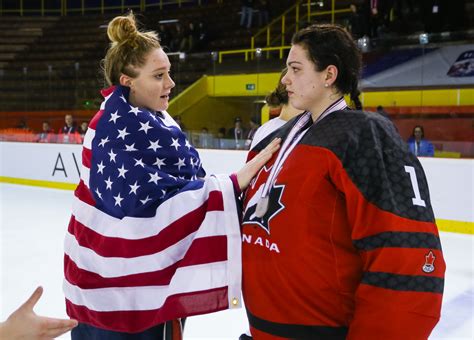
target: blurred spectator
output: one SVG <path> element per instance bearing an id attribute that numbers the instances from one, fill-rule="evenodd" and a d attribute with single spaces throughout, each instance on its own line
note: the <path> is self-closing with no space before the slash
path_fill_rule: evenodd
<path id="1" fill-rule="evenodd" d="M 20 129 L 28 130 L 29 129 L 28 125 L 26 121 L 26 119 L 22 118 L 19 122 L 16 127 Z"/>
<path id="2" fill-rule="evenodd" d="M 379 105 L 378 107 L 377 105 L 376 112 L 378 113 L 386 118 L 390 120 L 390 118 L 388 114 L 383 107 L 384 106 Z"/>
<path id="3" fill-rule="evenodd" d="M 443 10 L 443 6 L 441 6 L 441 0 L 426 0 L 422 2 L 422 20 L 425 25 L 425 30 L 428 32 L 437 32 L 441 31 L 442 26 Z"/>
<path id="4" fill-rule="evenodd" d="M 256 118 L 251 118 L 250 121 L 250 127 L 247 133 L 247 137 L 245 143 L 245 145 L 247 149 L 250 148 L 251 143 L 254 137 L 257 130 L 260 126 L 257 121 Z"/>
<path id="5" fill-rule="evenodd" d="M 45 121 L 42 124 L 42 129 L 41 133 L 38 134 L 38 137 L 37 142 L 42 143 L 54 143 L 55 141 L 55 137 L 56 137 L 53 130 L 51 128 L 49 122 Z"/>
<path id="6" fill-rule="evenodd" d="M 73 133 L 77 131 L 75 123 L 72 115 L 70 114 L 66 114 L 65 117 L 65 124 L 61 129 L 59 132 L 60 133 Z"/>
<path id="7" fill-rule="evenodd" d="M 172 38 L 170 33 L 166 26 L 167 25 L 161 24 L 159 26 L 158 32 L 161 46 L 170 48 L 170 46 Z"/>
<path id="8" fill-rule="evenodd" d="M 405 12 L 409 18 L 410 17 L 414 14 L 414 5 L 413 0 L 395 0 L 394 5 L 394 9 L 395 15 L 399 17 L 402 20 L 406 19 L 405 18 Z"/>
<path id="9" fill-rule="evenodd" d="M 240 117 L 236 117 L 234 120 L 234 127 L 228 130 L 227 137 L 235 141 L 235 148 L 237 149 L 241 149 L 245 146 L 243 140 L 245 139 L 246 135 L 244 127 L 242 125 L 242 121 Z"/>
<path id="10" fill-rule="evenodd" d="M 181 120 L 181 116 L 179 115 L 174 116 L 173 118 L 175 121 L 179 126 L 183 132 L 186 131 L 185 125 L 183 124 Z"/>
<path id="11" fill-rule="evenodd" d="M 189 52 L 194 49 L 199 38 L 199 34 L 193 22 L 189 22 L 187 28 L 185 32 L 185 38 L 183 51 Z"/>
<path id="12" fill-rule="evenodd" d="M 225 144 L 226 130 L 224 127 L 222 127 L 218 129 L 217 137 L 215 141 L 215 148 L 221 149 L 225 148 Z"/>
<path id="13" fill-rule="evenodd" d="M 354 39 L 358 39 L 364 35 L 363 28 L 362 17 L 360 13 L 359 9 L 355 3 L 351 3 L 350 5 L 350 9 L 351 11 L 348 18 L 348 28 L 354 38 Z"/>
<path id="14" fill-rule="evenodd" d="M 218 133 L 217 137 L 220 138 L 225 138 L 226 134 L 226 129 L 223 127 L 222 127 L 218 129 Z"/>
<path id="15" fill-rule="evenodd" d="M 258 0 L 257 4 L 257 8 L 259 12 L 258 14 L 259 16 L 259 26 L 263 26 L 268 24 L 269 23 L 270 11 L 270 7 L 269 0 Z"/>
<path id="16" fill-rule="evenodd" d="M 184 50 L 186 43 L 185 32 L 183 27 L 181 23 L 176 23 L 175 27 L 175 31 L 173 33 L 173 37 L 170 43 L 170 47 L 171 51 L 175 52 L 178 51 L 184 51 Z"/>
<path id="17" fill-rule="evenodd" d="M 374 38 L 378 37 L 378 29 L 380 22 L 379 4 L 379 0 L 367 0 L 369 4 L 369 31 L 368 33 L 369 37 Z"/>
<path id="18" fill-rule="evenodd" d="M 83 121 L 79 127 L 78 131 L 81 137 L 82 141 L 84 140 L 84 137 L 87 131 L 88 127 L 88 123 L 87 121 Z"/>
<path id="19" fill-rule="evenodd" d="M 205 25 L 201 20 L 198 24 L 197 31 L 197 36 L 198 38 L 196 44 L 196 48 L 199 48 L 206 45 L 208 38 L 208 33 Z"/>
<path id="20" fill-rule="evenodd" d="M 240 26 L 242 27 L 246 26 L 247 29 L 250 29 L 252 25 L 253 11 L 254 4 L 254 0 L 241 0 L 241 15 Z"/>
<path id="21" fill-rule="evenodd" d="M 199 137 L 199 147 L 204 148 L 211 148 L 213 145 L 213 138 L 212 133 L 211 135 L 206 127 L 203 127 L 201 130 Z"/>
<path id="22" fill-rule="evenodd" d="M 62 143 L 69 143 L 78 144 L 82 143 L 82 140 L 78 132 L 74 122 L 73 117 L 71 114 L 66 114 L 65 117 L 65 124 L 59 131 L 58 135 L 57 142 Z"/>
<path id="23" fill-rule="evenodd" d="M 379 10 L 378 3 L 381 0 L 363 0 L 359 5 L 357 12 L 359 13 L 360 22 L 360 32 L 361 36 L 367 36 L 371 38 L 378 38 L 378 31 L 380 20 Z"/>
<path id="24" fill-rule="evenodd" d="M 410 150 L 414 155 L 418 156 L 422 156 L 433 157 L 434 155 L 434 148 L 432 143 L 424 138 L 424 129 L 420 124 L 414 127 L 412 135 L 407 142 Z"/>

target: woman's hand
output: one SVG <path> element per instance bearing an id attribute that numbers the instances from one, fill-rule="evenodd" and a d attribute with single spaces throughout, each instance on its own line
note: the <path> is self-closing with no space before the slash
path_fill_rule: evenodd
<path id="1" fill-rule="evenodd" d="M 272 157 L 273 153 L 279 149 L 281 141 L 281 138 L 276 138 L 255 156 L 252 160 L 247 163 L 236 173 L 239 186 L 241 190 L 245 190 L 249 184 L 252 179 L 269 159 Z"/>
<path id="2" fill-rule="evenodd" d="M 23 339 L 40 340 L 53 339 L 77 326 L 78 322 L 75 320 L 50 318 L 41 316 L 34 313 L 33 308 L 40 298 L 43 292 L 42 287 L 38 287 L 27 301 L 8 317 L 6 321 L 0 324 L 0 339 L 18 340 Z"/>

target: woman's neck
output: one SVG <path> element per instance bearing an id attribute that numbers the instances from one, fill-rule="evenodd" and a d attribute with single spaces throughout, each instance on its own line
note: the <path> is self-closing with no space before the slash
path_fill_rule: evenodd
<path id="1" fill-rule="evenodd" d="M 320 102 L 316 103 L 311 109 L 311 114 L 313 121 L 314 122 L 318 121 L 317 120 L 327 108 L 337 101 L 342 97 L 342 94 L 336 93 L 335 93 L 323 98 Z"/>
<path id="2" fill-rule="evenodd" d="M 284 104 L 281 108 L 280 115 L 279 113 L 279 118 L 285 121 L 288 121 L 297 115 L 303 112 L 303 111 L 296 109 L 292 106 L 288 104 Z"/>

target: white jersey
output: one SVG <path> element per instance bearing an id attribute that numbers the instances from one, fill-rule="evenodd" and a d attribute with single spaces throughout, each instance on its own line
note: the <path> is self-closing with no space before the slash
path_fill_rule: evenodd
<path id="1" fill-rule="evenodd" d="M 257 130 L 251 143 L 250 149 L 251 149 L 267 136 L 274 131 L 278 129 L 286 123 L 287 121 L 284 120 L 278 117 L 277 117 L 270 120 L 257 129 Z"/>

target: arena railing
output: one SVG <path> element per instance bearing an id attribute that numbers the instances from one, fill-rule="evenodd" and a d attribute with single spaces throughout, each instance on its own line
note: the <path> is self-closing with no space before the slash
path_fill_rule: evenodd
<path id="1" fill-rule="evenodd" d="M 222 63 L 222 55 L 244 54 L 246 60 L 253 59 L 256 52 L 267 52 L 267 59 L 269 55 L 268 52 L 277 50 L 280 51 L 279 58 L 283 59 L 283 51 L 288 48 L 289 39 L 287 39 L 287 34 L 292 34 L 299 30 L 302 22 L 310 22 L 313 18 L 330 16 L 330 20 L 333 24 L 336 19 L 336 15 L 350 12 L 349 8 L 336 9 L 336 4 L 335 0 L 331 0 L 331 10 L 314 10 L 312 4 L 321 5 L 324 3 L 320 1 L 315 2 L 310 0 L 299 0 L 293 5 L 276 18 L 272 20 L 269 24 L 258 31 L 251 37 L 250 48 L 246 49 L 229 50 L 219 52 L 219 63 Z M 262 45 L 257 47 L 257 41 L 261 41 Z"/>

